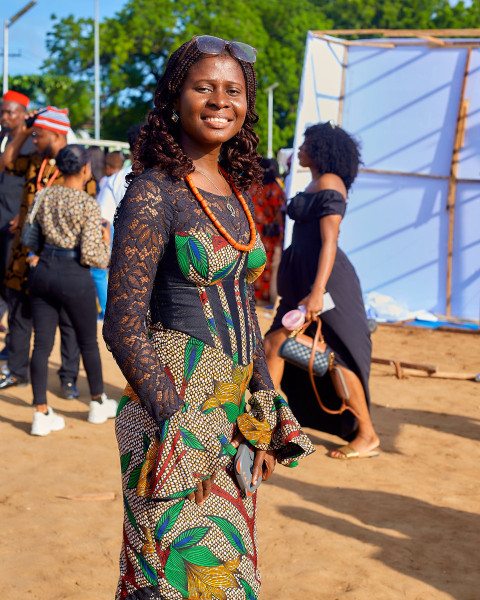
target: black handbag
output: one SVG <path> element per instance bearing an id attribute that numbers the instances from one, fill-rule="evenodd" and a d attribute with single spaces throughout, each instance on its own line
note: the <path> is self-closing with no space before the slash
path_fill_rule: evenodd
<path id="1" fill-rule="evenodd" d="M 321 333 L 321 322 L 318 318 L 316 337 L 312 338 L 304 333 L 312 322 L 308 321 L 298 329 L 292 332 L 286 340 L 281 345 L 279 351 L 279 355 L 285 360 L 304 370 L 309 371 L 309 365 L 312 361 L 312 371 L 315 376 L 322 376 L 326 374 L 334 359 L 334 353 L 326 344 Z"/>
<path id="2" fill-rule="evenodd" d="M 47 188 L 46 188 L 35 194 L 33 202 L 33 207 L 31 211 L 28 215 L 23 227 L 20 240 L 23 245 L 33 252 L 39 253 L 43 247 L 45 238 L 39 224 L 34 220 L 43 197 L 44 193 Z"/>
<path id="3" fill-rule="evenodd" d="M 317 328 L 314 339 L 304 333 L 312 321 L 308 321 L 298 329 L 292 332 L 279 348 L 279 356 L 285 360 L 302 369 L 308 371 L 311 383 L 320 408 L 328 414 L 342 414 L 345 410 L 349 410 L 357 417 L 357 412 L 346 404 L 350 397 L 341 373 L 334 361 L 335 357 L 334 353 L 325 342 L 321 330 L 321 320 L 317 317 Z M 336 391 L 341 401 L 341 407 L 336 410 L 330 409 L 323 404 L 317 390 L 314 377 L 324 376 L 329 370 Z"/>

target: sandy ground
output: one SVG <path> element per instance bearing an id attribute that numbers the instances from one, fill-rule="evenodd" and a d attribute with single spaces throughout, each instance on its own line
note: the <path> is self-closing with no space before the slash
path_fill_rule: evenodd
<path id="1" fill-rule="evenodd" d="M 278 468 L 271 480 L 261 486 L 259 494 L 259 532 L 263 586 L 260 600 L 388 600 L 395 599 L 422 600 L 478 600 L 480 596 L 479 553 L 480 529 L 478 480 L 480 452 L 480 384 L 471 381 L 437 380 L 414 377 L 398 380 L 389 367 L 374 366 L 371 379 L 373 420 L 381 439 L 381 457 L 347 462 L 331 460 L 325 452 L 341 440 L 320 432 L 307 430 L 318 451 L 295 469 Z M 0 482 L 0 597 L 4 600 L 112 600 L 116 584 L 118 555 L 121 541 L 122 510 L 119 468 L 113 422 L 96 426 L 87 423 L 88 391 L 84 372 L 79 381 L 81 397 L 77 402 L 61 399 L 56 374 L 59 354 L 56 347 L 51 359 L 49 403 L 66 418 L 67 428 L 44 438 L 32 438 L 29 433 L 32 415 L 30 386 L 0 392 L 1 477 Z M 438 365 L 443 370 L 458 372 L 480 372 L 479 335 L 381 327 L 373 334 L 374 355 Z M 123 379 L 102 341 L 102 353 L 107 394 L 118 399 L 122 395 Z M 67 499 L 69 495 L 115 493 L 114 500 L 90 502 Z M 265 310 L 258 309 L 264 325 L 268 323 Z"/>

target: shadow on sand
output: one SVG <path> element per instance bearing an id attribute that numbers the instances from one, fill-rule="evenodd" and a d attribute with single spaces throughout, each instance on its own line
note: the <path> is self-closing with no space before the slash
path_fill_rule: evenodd
<path id="1" fill-rule="evenodd" d="M 474 585 L 473 578 L 478 576 L 478 533 L 480 529 L 480 517 L 475 514 L 438 506 L 406 496 L 377 491 L 327 487 L 298 481 L 277 474 L 269 484 L 286 489 L 309 501 L 356 519 L 359 523 L 353 523 L 344 519 L 323 514 L 314 510 L 283 505 L 279 507 L 280 513 L 291 519 L 295 519 L 317 528 L 318 532 L 312 531 L 311 536 L 320 535 L 322 528 L 376 547 L 373 557 L 392 569 L 419 580 L 458 599 L 475 600 L 479 587 Z M 398 538 L 387 530 L 398 532 Z M 372 527 L 387 531 L 374 531 Z M 425 548 L 430 548 L 430 552 L 425 552 Z"/>

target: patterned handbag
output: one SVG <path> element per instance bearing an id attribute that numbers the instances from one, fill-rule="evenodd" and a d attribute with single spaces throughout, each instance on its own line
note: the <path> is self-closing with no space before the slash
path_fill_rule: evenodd
<path id="1" fill-rule="evenodd" d="M 317 329 L 313 339 L 304 333 L 312 321 L 308 321 L 298 329 L 292 332 L 279 348 L 279 356 L 296 366 L 308 372 L 315 396 L 322 410 L 330 414 L 341 414 L 346 410 L 350 410 L 357 417 L 357 413 L 346 404 L 349 397 L 340 369 L 334 363 L 335 354 L 325 343 L 321 330 L 321 320 L 317 317 Z M 314 377 L 325 375 L 329 370 L 335 389 L 342 403 L 340 409 L 334 410 L 326 407 L 322 402 L 317 390 Z"/>
<path id="2" fill-rule="evenodd" d="M 321 322 L 318 318 L 317 325 L 317 331 L 314 339 L 304 333 L 312 321 L 308 321 L 298 329 L 293 331 L 289 336 L 282 344 L 279 350 L 279 355 L 284 359 L 298 367 L 309 372 L 309 365 L 312 361 L 312 371 L 315 376 L 322 376 L 326 374 L 334 360 L 334 354 L 324 341 L 321 331 Z"/>

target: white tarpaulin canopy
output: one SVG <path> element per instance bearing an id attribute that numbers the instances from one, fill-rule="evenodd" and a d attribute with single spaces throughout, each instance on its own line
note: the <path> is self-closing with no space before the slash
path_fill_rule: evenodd
<path id="1" fill-rule="evenodd" d="M 308 33 L 298 112 L 289 196 L 305 188 L 311 174 L 298 166 L 297 151 L 303 140 L 303 132 L 308 125 L 331 119 L 361 141 L 363 162 L 362 169 L 351 190 L 339 242 L 358 272 L 364 292 L 378 292 L 392 297 L 412 310 L 424 309 L 444 315 L 478 319 L 480 306 L 480 39 L 449 37 L 450 31 L 442 37 L 430 37 L 441 32 L 391 32 L 391 37 L 372 40 L 349 41 L 320 32 Z"/>

